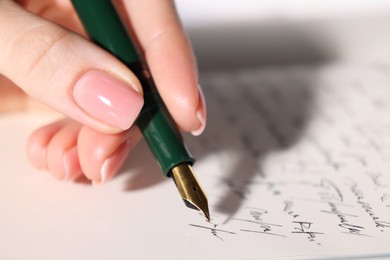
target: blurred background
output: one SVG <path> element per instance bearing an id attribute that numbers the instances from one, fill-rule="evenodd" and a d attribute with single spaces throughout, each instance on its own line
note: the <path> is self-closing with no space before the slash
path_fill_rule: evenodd
<path id="1" fill-rule="evenodd" d="M 201 71 L 219 70 L 260 66 L 331 62 L 341 60 L 363 62 L 390 62 L 390 0 L 384 0 L 246 0 L 176 0 L 176 4 L 179 14 L 192 42 L 198 61 L 199 67 Z"/>

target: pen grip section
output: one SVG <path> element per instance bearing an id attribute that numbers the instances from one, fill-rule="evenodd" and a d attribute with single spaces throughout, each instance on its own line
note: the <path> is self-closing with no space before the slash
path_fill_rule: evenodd
<path id="1" fill-rule="evenodd" d="M 148 69 L 139 62 L 128 64 L 128 66 L 139 79 L 144 91 L 144 106 L 136 122 L 142 133 L 145 140 L 166 177 L 171 177 L 171 170 L 178 165 L 185 163 L 192 165 L 194 163 L 194 159 L 190 153 L 186 145 L 184 144 L 183 139 L 173 119 L 169 113 L 157 90 L 157 89 Z"/>

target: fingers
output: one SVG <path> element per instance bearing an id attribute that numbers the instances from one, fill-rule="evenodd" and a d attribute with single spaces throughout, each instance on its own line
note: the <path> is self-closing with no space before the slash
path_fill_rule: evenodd
<path id="1" fill-rule="evenodd" d="M 199 134 L 203 131 L 206 121 L 206 110 L 204 100 L 200 89 L 197 82 L 197 73 L 195 61 L 190 44 L 181 25 L 176 12 L 173 1 L 169 0 L 158 1 L 152 0 L 144 0 L 142 1 L 122 1 L 125 9 L 129 15 L 131 26 L 143 50 L 159 91 L 169 110 L 172 115 L 181 128 L 186 131 L 193 131 L 194 134 Z"/>
<path id="2" fill-rule="evenodd" d="M 0 75 L 0 112 L 16 110 L 22 109 L 26 108 L 28 103 L 27 100 L 25 93 L 15 86 L 15 84 L 10 81 L 6 78 Z"/>
<path id="3" fill-rule="evenodd" d="M 0 112 L 8 112 L 18 110 L 25 110 L 25 109 L 37 111 L 48 114 L 54 114 L 55 112 L 54 110 L 50 109 L 46 106 L 41 103 L 34 100 L 30 98 L 19 88 L 11 81 L 4 77 L 0 76 Z"/>
<path id="4" fill-rule="evenodd" d="M 78 159 L 77 148 L 77 137 L 80 130 L 80 124 L 74 122 L 70 122 L 57 131 L 48 144 L 46 150 L 46 162 L 48 171 L 52 173 L 56 178 L 62 180 L 66 180 L 73 179 L 73 177 L 81 174 L 82 172 Z"/>
<path id="5" fill-rule="evenodd" d="M 3 0 L 0 4 L 0 72 L 20 87 L 29 95 L 39 100 L 47 105 L 85 125 L 106 133 L 116 133 L 130 128 L 143 105 L 142 90 L 137 79 L 125 66 L 112 56 L 85 39 L 55 24 L 27 12 L 13 1 Z"/>
<path id="6" fill-rule="evenodd" d="M 84 127 L 81 131 L 78 138 L 79 157 L 84 174 L 96 184 L 104 183 L 113 177 L 117 173 L 124 162 L 125 161 L 130 150 L 137 144 L 141 137 L 141 135 L 138 128 L 131 128 L 127 131 L 116 135 L 105 135 L 90 128 Z"/>
<path id="7" fill-rule="evenodd" d="M 86 34 L 76 14 L 73 9 L 71 1 L 65 0 L 43 0 L 35 1 L 23 0 L 19 0 L 15 2 L 17 2 L 27 10 L 44 18 L 45 19 L 52 21 L 66 28 L 79 34 Z"/>
<path id="8" fill-rule="evenodd" d="M 47 126 L 41 128 L 34 132 L 30 137 L 27 146 L 27 156 L 33 165 L 39 169 L 47 170 L 54 175 L 57 179 L 64 180 L 68 180 L 80 175 L 82 171 L 80 165 L 77 154 L 77 137 L 81 127 L 81 125 L 68 119 L 63 119 Z"/>
<path id="9" fill-rule="evenodd" d="M 95 184 L 104 183 L 113 177 L 120 169 L 132 147 L 137 143 L 140 138 L 140 133 L 136 128 L 114 135 L 103 134 L 90 128 L 81 126 L 80 124 L 68 119 L 64 119 L 41 128 L 34 132 L 30 137 L 27 146 L 27 155 L 32 164 L 37 168 L 47 170 L 59 180 L 72 180 L 83 174 Z"/>

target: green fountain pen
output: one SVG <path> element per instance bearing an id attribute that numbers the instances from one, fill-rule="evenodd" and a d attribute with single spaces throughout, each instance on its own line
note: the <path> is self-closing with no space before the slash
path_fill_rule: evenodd
<path id="1" fill-rule="evenodd" d="M 94 42 L 112 54 L 124 63 L 138 78 L 141 83 L 144 94 L 144 106 L 136 121 L 137 126 L 140 128 L 145 140 L 166 177 L 172 177 L 183 200 L 187 207 L 199 210 L 204 214 L 207 220 L 210 220 L 207 198 L 196 178 L 192 169 L 194 159 L 189 152 L 183 141 L 182 137 L 168 111 L 158 93 L 156 87 L 147 67 L 136 47 L 132 42 L 131 36 L 127 31 L 111 0 L 72 0 L 73 5 L 84 27 L 91 38 Z"/>

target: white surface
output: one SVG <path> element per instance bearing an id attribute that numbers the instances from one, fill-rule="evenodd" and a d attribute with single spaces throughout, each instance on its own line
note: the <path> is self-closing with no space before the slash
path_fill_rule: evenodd
<path id="1" fill-rule="evenodd" d="M 390 62 L 390 0 L 332 0 L 324 1 L 302 0 L 246 0 L 242 1 L 230 0 L 201 0 L 197 1 L 181 0 L 176 0 L 178 11 L 193 43 L 195 52 L 198 57 L 199 67 L 202 71 L 223 69 L 233 67 L 267 66 L 277 64 L 294 64 L 326 62 L 330 61 L 375 62 Z"/>
<path id="2" fill-rule="evenodd" d="M 0 259 L 257 259 L 278 257 L 292 259 L 339 256 L 377 255 L 390 254 L 388 243 L 390 239 L 390 139 L 388 133 L 390 122 L 390 66 L 381 64 L 361 65 L 344 64 L 322 67 L 299 67 L 280 69 L 261 69 L 204 75 L 204 83 L 209 106 L 209 125 L 205 134 L 199 138 L 189 138 L 188 143 L 199 160 L 195 168 L 209 198 L 212 223 L 207 223 L 196 211 L 185 209 L 171 180 L 163 180 L 144 145 L 139 146 L 131 155 L 123 172 L 111 182 L 98 188 L 86 183 L 60 183 L 47 174 L 33 170 L 24 158 L 24 145 L 29 132 L 46 119 L 27 114 L 1 115 L 0 120 L 1 165 L 0 184 Z"/>
<path id="3" fill-rule="evenodd" d="M 272 20 L 301 20 L 328 19 L 340 17 L 357 16 L 376 15 L 390 12 L 390 1 L 386 0 L 330 0 L 324 1 L 302 0 L 246 0 L 242 1 L 232 0 L 175 0 L 178 11 L 182 18 L 185 25 L 189 27 L 208 26 L 223 23 L 252 22 Z"/>

